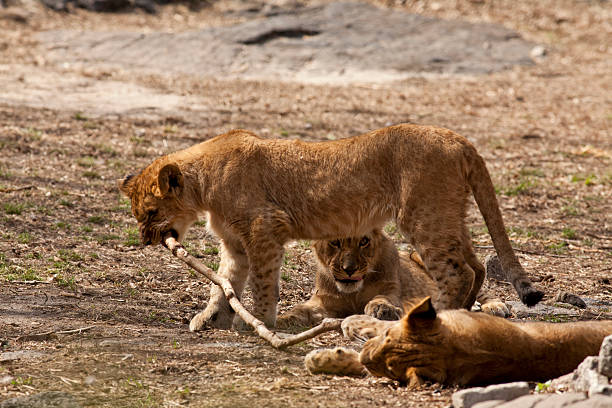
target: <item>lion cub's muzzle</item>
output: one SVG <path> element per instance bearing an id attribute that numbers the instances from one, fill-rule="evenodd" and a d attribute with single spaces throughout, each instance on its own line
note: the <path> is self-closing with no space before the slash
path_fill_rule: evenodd
<path id="1" fill-rule="evenodd" d="M 140 231 L 140 237 L 142 245 L 146 246 L 149 245 L 160 244 L 158 243 L 164 244 L 165 238 L 170 236 L 177 240 L 179 239 L 179 234 L 175 229 L 171 229 L 167 231 L 158 230 L 141 226 Z"/>

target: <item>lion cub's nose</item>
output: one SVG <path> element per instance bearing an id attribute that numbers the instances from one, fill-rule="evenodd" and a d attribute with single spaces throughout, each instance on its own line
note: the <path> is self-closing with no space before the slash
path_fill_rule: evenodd
<path id="1" fill-rule="evenodd" d="M 357 267 L 354 262 L 350 261 L 345 261 L 342 266 L 342 270 L 349 276 L 350 276 L 357 271 Z"/>

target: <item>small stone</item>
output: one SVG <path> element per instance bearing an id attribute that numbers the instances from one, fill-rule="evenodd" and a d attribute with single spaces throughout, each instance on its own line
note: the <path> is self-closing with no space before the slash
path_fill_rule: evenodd
<path id="1" fill-rule="evenodd" d="M 544 57 L 547 53 L 547 51 L 545 47 L 539 45 L 534 47 L 533 47 L 530 52 L 530 56 L 533 58 L 539 58 Z"/>
<path id="2" fill-rule="evenodd" d="M 470 408 L 476 404 L 484 401 L 497 400 L 508 401 L 527 394 L 529 393 L 529 386 L 527 382 L 513 382 L 515 383 L 498 384 L 485 387 L 478 387 L 465 389 L 455 392 L 452 396 L 453 408 Z"/>
<path id="3" fill-rule="evenodd" d="M 501 263 L 497 255 L 488 255 L 485 259 L 486 277 L 498 280 L 503 281 L 507 280 L 506 275 L 502 268 Z"/>
<path id="4" fill-rule="evenodd" d="M 573 373 L 569 373 L 557 378 L 553 379 L 547 389 L 548 392 L 565 392 L 573 389 Z"/>
<path id="5" fill-rule="evenodd" d="M 586 303 L 577 295 L 562 291 L 561 291 L 556 294 L 555 301 L 569 304 L 583 309 L 587 307 Z"/>
<path id="6" fill-rule="evenodd" d="M 603 341 L 600 350 L 598 361 L 598 372 L 602 375 L 612 379 L 612 335 L 608 335 Z"/>
<path id="7" fill-rule="evenodd" d="M 598 357 L 593 356 L 589 356 L 582 362 L 574 372 L 573 377 L 575 391 L 580 392 L 588 392 L 593 386 L 600 385 L 608 385 L 608 380 L 606 376 L 602 375 L 598 372 Z"/>

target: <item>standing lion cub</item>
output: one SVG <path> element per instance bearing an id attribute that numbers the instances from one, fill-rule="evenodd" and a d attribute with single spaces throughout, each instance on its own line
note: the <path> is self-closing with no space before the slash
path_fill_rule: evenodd
<path id="1" fill-rule="evenodd" d="M 157 244 L 169 233 L 181 241 L 190 225 L 203 213 L 208 213 L 209 226 L 221 239 L 220 273 L 229 279 L 239 297 L 248 278 L 252 287 L 254 301 L 253 314 L 270 327 L 275 326 L 279 273 L 285 243 L 293 239 L 333 239 L 337 237 L 361 236 L 393 218 L 418 252 L 439 289 L 435 302 L 438 309 L 469 308 L 474 302 L 484 279 L 484 272 L 474 253 L 465 221 L 466 209 L 471 190 L 484 218 L 503 268 L 524 303 L 534 305 L 544 294 L 534 288 L 514 254 L 507 236 L 491 180 L 483 159 L 466 139 L 449 130 L 435 127 L 402 124 L 335 141 L 313 142 L 263 139 L 246 130 L 235 130 L 178 152 L 159 158 L 135 176 L 129 176 L 120 183 L 120 188 L 131 200 L 132 211 L 139 224 L 142 243 Z M 198 330 L 206 324 L 222 328 L 230 327 L 234 313 L 220 289 L 213 286 L 207 308 L 192 319 L 189 329 Z"/>
<path id="2" fill-rule="evenodd" d="M 325 317 L 342 318 L 357 314 L 364 314 L 383 320 L 399 320 L 403 313 L 403 305 L 416 299 L 437 294 L 438 289 L 417 253 L 399 252 L 392 241 L 378 228 L 363 236 L 325 241 L 321 240 L 314 242 L 313 246 L 318 264 L 315 279 L 314 292 L 309 300 L 296 306 L 278 317 L 276 328 L 299 328 L 313 326 L 320 323 Z M 482 310 L 488 313 L 504 317 L 510 313 L 501 300 L 491 298 L 481 293 L 478 298 L 482 305 Z"/>

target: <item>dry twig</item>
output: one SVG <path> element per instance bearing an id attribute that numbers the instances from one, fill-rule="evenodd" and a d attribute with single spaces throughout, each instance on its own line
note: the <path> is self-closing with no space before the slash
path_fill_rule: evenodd
<path id="1" fill-rule="evenodd" d="M 180 259 L 197 272 L 204 276 L 215 284 L 221 287 L 228 301 L 235 312 L 248 324 L 256 331 L 258 335 L 267 341 L 275 348 L 282 348 L 293 345 L 316 336 L 325 332 L 339 329 L 342 319 L 324 319 L 322 323 L 306 331 L 297 334 L 282 338 L 267 328 L 264 323 L 253 316 L 241 303 L 235 293 L 228 279 L 219 275 L 192 256 L 187 251 L 178 241 L 171 237 L 167 237 L 164 241 L 167 248 L 171 251 L 173 255 Z"/>
<path id="2" fill-rule="evenodd" d="M 0 192 L 13 192 L 37 188 L 36 186 L 30 185 L 29 186 L 15 187 L 0 187 Z"/>

